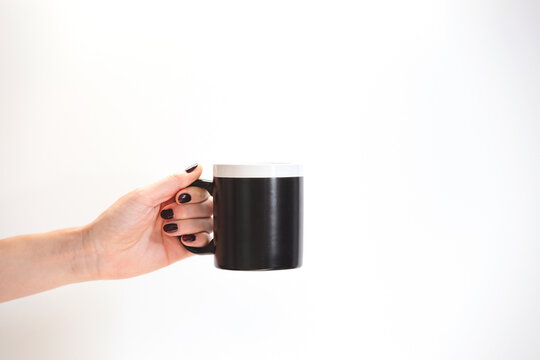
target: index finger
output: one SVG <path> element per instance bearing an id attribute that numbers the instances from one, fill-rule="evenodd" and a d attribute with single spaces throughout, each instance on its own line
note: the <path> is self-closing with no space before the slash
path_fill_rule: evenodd
<path id="1" fill-rule="evenodd" d="M 175 199 L 178 204 L 193 203 L 200 203 L 204 201 L 210 197 L 210 194 L 204 189 L 195 186 L 191 186 L 181 190 L 176 194 Z"/>

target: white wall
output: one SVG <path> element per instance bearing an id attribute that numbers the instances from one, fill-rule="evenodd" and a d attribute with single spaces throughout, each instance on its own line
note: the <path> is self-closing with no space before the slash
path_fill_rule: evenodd
<path id="1" fill-rule="evenodd" d="M 133 359 L 166 358 L 201 359 L 309 359 L 321 356 L 337 359 L 539 359 L 540 355 L 540 261 L 540 187 L 540 33 L 537 2 L 519 1 L 147 1 L 0 0 L 0 238 L 88 223 L 124 192 L 200 161 L 211 178 L 211 163 L 226 161 L 299 161 L 305 163 L 305 264 L 300 270 L 262 273 L 230 272 L 214 269 L 211 257 L 192 258 L 157 272 L 127 280 L 77 284 L 0 305 L 0 359 Z"/>

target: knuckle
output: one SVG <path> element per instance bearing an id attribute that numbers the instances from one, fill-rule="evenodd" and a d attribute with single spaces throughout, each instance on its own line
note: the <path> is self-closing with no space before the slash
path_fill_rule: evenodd
<path id="1" fill-rule="evenodd" d="M 205 226 L 208 231 L 211 231 L 213 227 L 213 222 L 211 218 L 207 218 L 205 222 Z"/>
<path id="2" fill-rule="evenodd" d="M 196 187 L 194 187 L 189 189 L 192 189 L 192 195 L 198 199 L 200 199 L 197 201 L 201 201 L 206 199 L 208 192 L 204 189 Z"/>
<path id="3" fill-rule="evenodd" d="M 211 214 L 213 211 L 213 206 L 212 202 L 206 202 L 203 204 L 203 208 L 206 214 Z"/>
<path id="4" fill-rule="evenodd" d="M 175 173 L 177 174 L 172 174 L 168 176 L 168 177 L 171 182 L 181 183 L 183 180 L 184 176 L 181 174 L 179 174 Z"/>
<path id="5" fill-rule="evenodd" d="M 201 190 L 201 195 L 203 198 L 207 198 L 210 197 L 210 193 L 205 189 L 202 189 L 201 187 L 200 192 Z"/>
<path id="6" fill-rule="evenodd" d="M 179 205 L 175 210 L 175 216 L 179 218 L 185 218 L 187 214 L 186 208 L 187 207 Z"/>
<path id="7" fill-rule="evenodd" d="M 183 178 L 183 176 L 182 175 L 178 173 L 174 173 L 174 174 L 169 175 L 172 181 L 173 180 L 182 180 Z"/>
<path id="8" fill-rule="evenodd" d="M 125 196 L 139 203 L 144 204 L 150 204 L 151 202 L 151 196 L 148 191 L 145 187 L 139 187 L 126 194 Z"/>
<path id="9" fill-rule="evenodd" d="M 133 190 L 132 190 L 130 194 L 134 197 L 139 198 L 145 195 L 145 189 L 142 187 L 138 187 Z"/>

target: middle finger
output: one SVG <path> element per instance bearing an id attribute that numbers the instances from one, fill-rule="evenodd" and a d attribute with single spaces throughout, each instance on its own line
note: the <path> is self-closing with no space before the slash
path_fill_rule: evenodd
<path id="1" fill-rule="evenodd" d="M 161 218 L 166 220 L 177 219 L 182 219 L 199 218 L 210 217 L 213 212 L 213 202 L 210 197 L 201 203 L 191 204 L 183 204 L 179 205 L 175 203 L 170 204 L 164 207 L 160 213 Z"/>

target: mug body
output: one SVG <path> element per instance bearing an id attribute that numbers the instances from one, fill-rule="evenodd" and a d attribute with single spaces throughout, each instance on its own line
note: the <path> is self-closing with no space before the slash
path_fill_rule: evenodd
<path id="1" fill-rule="evenodd" d="M 285 164 L 271 163 L 269 164 L 239 165 L 219 164 L 214 166 L 214 222 L 215 264 L 217 268 L 235 270 L 266 270 L 289 269 L 300 267 L 302 263 L 303 209 L 303 176 L 301 166 L 296 164 Z"/>

